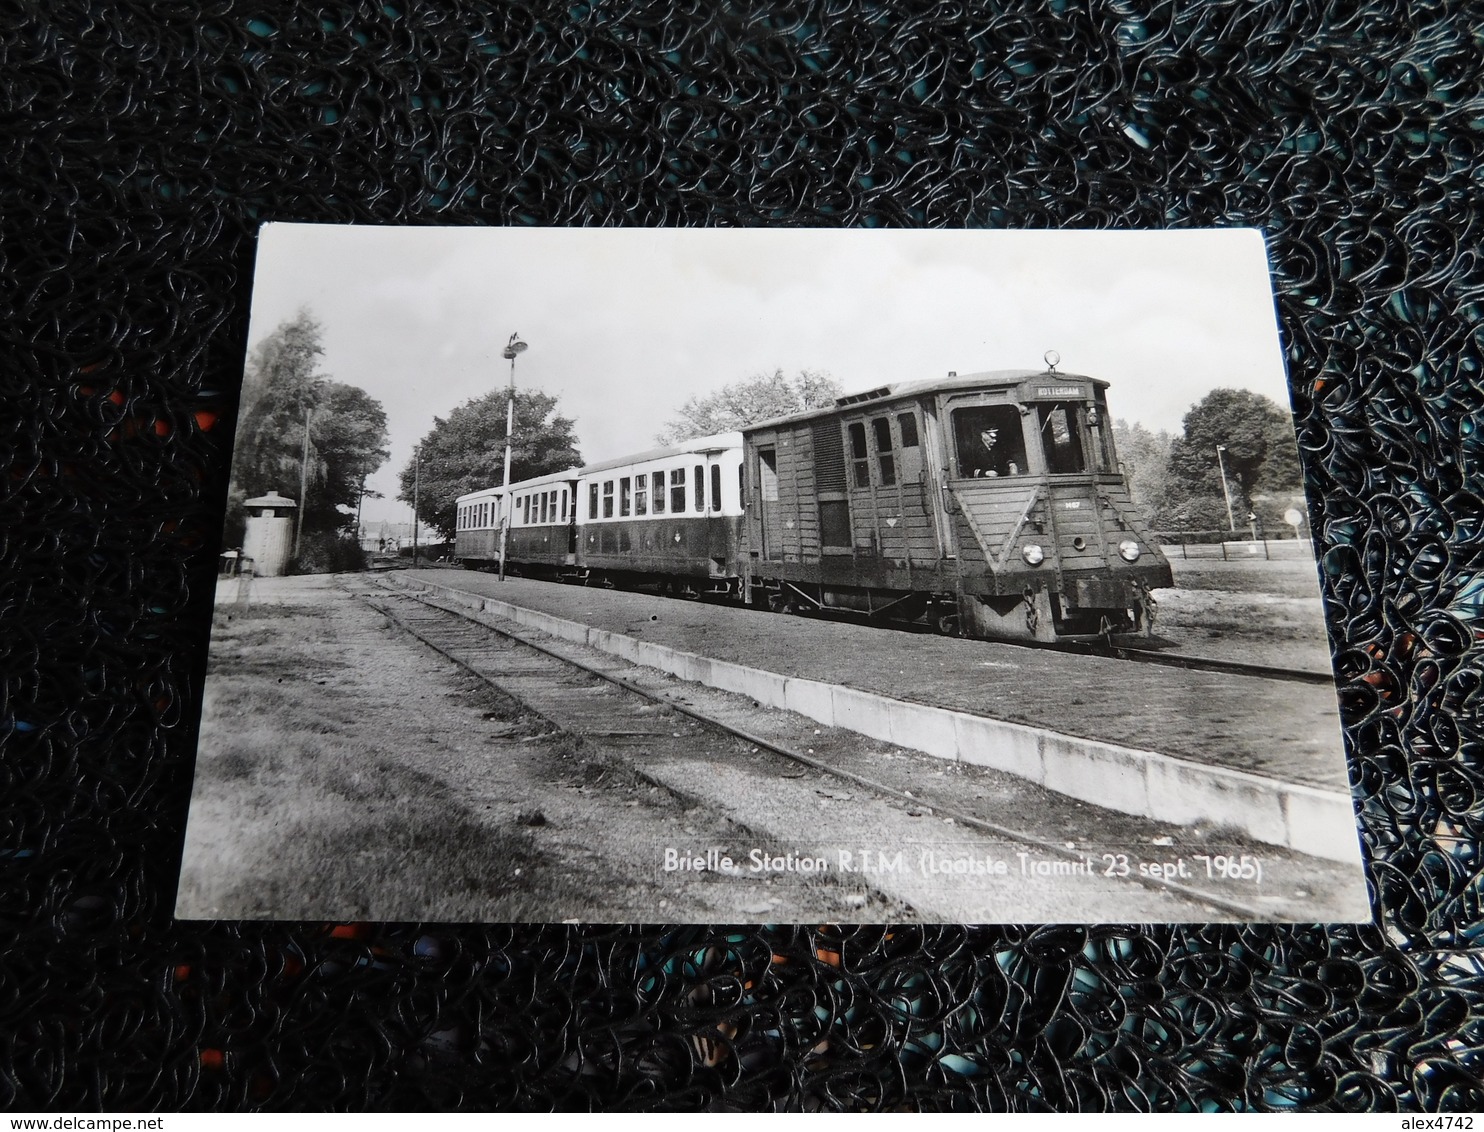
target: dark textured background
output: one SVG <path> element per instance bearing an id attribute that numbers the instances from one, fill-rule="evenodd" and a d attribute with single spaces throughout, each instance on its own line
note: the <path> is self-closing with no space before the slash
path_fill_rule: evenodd
<path id="1" fill-rule="evenodd" d="M 1154 3 L 1052 0 L 1027 12 L 969 3 L 738 5 L 682 0 L 601 4 L 11 3 L 0 3 L 0 662 L 0 815 L 0 1108 L 385 1106 L 1479 1109 L 1484 1025 L 1479 694 L 1484 517 L 1481 513 L 1480 151 L 1484 151 L 1484 11 L 1479 4 Z M 192 761 L 213 564 L 245 340 L 256 227 L 268 219 L 424 224 L 1062 226 L 1258 225 L 1267 231 L 1324 568 L 1355 782 L 1383 927 L 723 929 L 172 924 L 171 909 Z M 708 1067 L 694 1036 L 736 1034 Z"/>

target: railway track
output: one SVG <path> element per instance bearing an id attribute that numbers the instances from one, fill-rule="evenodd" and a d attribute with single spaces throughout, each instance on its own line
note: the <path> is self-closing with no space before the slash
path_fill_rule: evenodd
<path id="1" fill-rule="evenodd" d="M 1325 686 L 1333 686 L 1333 673 L 1306 669 L 1296 669 L 1163 651 L 1144 643 L 1134 644 L 1099 641 L 1074 641 L 1051 643 L 997 639 L 994 643 L 1020 647 L 1176 668 L 1185 670 L 1254 677 L 1271 680 Z M 882 626 L 922 633 L 933 633 L 932 627 L 908 622 L 878 622 Z M 806 616 L 821 617 L 830 615 L 811 612 Z M 848 621 L 857 619 L 842 616 L 834 619 Z"/>
<path id="2" fill-rule="evenodd" d="M 618 749 L 677 737 L 664 713 L 673 712 L 774 755 L 870 792 L 873 796 L 929 812 L 967 830 L 1031 848 L 1048 857 L 1072 861 L 1086 857 L 1086 851 L 1073 852 L 1060 840 L 999 822 L 924 789 L 911 793 L 774 739 L 639 682 L 630 675 L 636 667 L 619 660 L 592 663 L 572 654 L 575 648 L 531 639 L 520 626 L 496 627 L 418 595 L 395 589 L 374 595 L 352 592 L 397 627 L 469 674 L 515 698 L 558 730 L 598 740 Z M 1170 879 L 1133 874 L 1114 882 L 1147 888 L 1188 906 L 1190 918 L 1199 919 L 1213 910 L 1250 920 L 1270 919 L 1271 913 L 1258 904 Z"/>
<path id="3" fill-rule="evenodd" d="M 1300 669 L 1176 653 L 1162 650 L 1150 645 L 1141 636 L 1136 643 L 1113 641 L 1074 641 L 1051 643 L 995 638 L 995 644 L 1089 656 L 1211 673 L 1245 676 L 1278 681 L 1331 687 L 1336 679 L 1331 671 Z M 918 622 L 872 617 L 851 611 L 827 608 L 795 607 L 788 612 L 790 616 L 848 624 L 867 624 L 886 629 L 923 635 L 940 635 L 932 626 Z M 705 595 L 676 600 L 695 600 L 721 604 Z M 632 592 L 654 592 L 647 588 Z"/>
<path id="4" fill-rule="evenodd" d="M 1149 647 L 1108 643 L 1086 643 L 1070 642 L 1065 644 L 1037 646 L 1077 654 L 1197 671 L 1256 677 L 1264 679 L 1328 686 L 1334 685 L 1333 673 L 1304 669 L 1294 669 L 1159 651 Z"/>

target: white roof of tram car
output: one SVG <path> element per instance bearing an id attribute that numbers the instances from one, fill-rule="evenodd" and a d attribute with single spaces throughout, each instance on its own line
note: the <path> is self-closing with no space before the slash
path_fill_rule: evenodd
<path id="1" fill-rule="evenodd" d="M 517 491 L 549 484 L 564 484 L 576 479 L 580 469 L 570 469 L 518 482 L 512 485 L 512 489 Z M 504 494 L 504 488 L 500 486 L 487 488 L 458 497 L 455 506 L 471 502 L 481 502 L 490 498 L 498 499 Z"/>
<path id="2" fill-rule="evenodd" d="M 705 453 L 711 454 L 733 450 L 740 450 L 742 443 L 742 432 L 728 432 L 703 437 L 693 438 L 672 446 L 654 449 L 615 459 L 585 466 L 576 473 L 585 477 L 615 469 L 683 455 Z"/>
<path id="3" fill-rule="evenodd" d="M 461 506 L 470 503 L 483 502 L 490 499 L 498 499 L 503 493 L 503 487 L 483 488 L 456 498 L 456 506 Z"/>
<path id="4" fill-rule="evenodd" d="M 1015 386 L 1034 378 L 1090 382 L 1099 387 L 1108 388 L 1108 382 L 1080 374 L 1026 369 L 975 372 L 935 379 L 898 382 L 855 393 L 847 393 L 836 399 L 833 405 L 772 418 L 746 426 L 743 431 L 747 433 L 806 420 L 836 415 L 843 411 L 859 409 L 931 393 Z"/>
<path id="5" fill-rule="evenodd" d="M 635 454 L 514 483 L 511 489 L 517 491 L 540 487 L 547 484 L 564 484 L 585 476 L 627 466 L 696 453 L 715 453 L 741 449 L 743 435 L 739 432 L 728 432 L 690 439 L 669 447 L 653 449 Z M 504 489 L 498 486 L 484 489 L 458 497 L 456 505 L 502 497 Z"/>

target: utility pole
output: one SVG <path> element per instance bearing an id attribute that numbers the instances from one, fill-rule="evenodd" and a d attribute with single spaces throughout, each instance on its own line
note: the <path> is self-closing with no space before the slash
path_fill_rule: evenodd
<path id="1" fill-rule="evenodd" d="M 414 499 L 413 503 L 414 517 L 413 544 L 413 567 L 416 568 L 418 564 L 419 548 L 419 512 L 418 514 L 420 483 L 420 445 L 415 449 L 414 460 Z"/>
<path id="2" fill-rule="evenodd" d="M 364 473 L 360 480 L 358 494 L 356 520 L 358 550 L 364 534 L 362 524 L 362 506 L 365 493 L 365 487 L 366 475 Z"/>
<path id="3" fill-rule="evenodd" d="M 296 518 L 294 552 L 296 556 L 300 553 L 303 519 L 306 508 L 307 478 L 307 465 L 310 443 L 310 423 L 314 409 L 308 408 L 305 415 L 303 446 L 301 460 L 301 468 L 299 502 Z"/>
<path id="4" fill-rule="evenodd" d="M 1231 495 L 1224 466 L 1224 454 L 1227 450 L 1225 445 L 1215 445 L 1218 458 L 1218 462 L 1229 521 L 1229 531 L 1236 533 Z"/>
<path id="5" fill-rule="evenodd" d="M 509 522 L 512 509 L 509 490 L 511 476 L 515 397 L 515 358 L 529 346 L 519 338 L 517 333 L 513 333 L 501 355 L 510 361 L 510 372 L 507 408 L 507 440 L 504 457 L 503 493 L 501 499 L 501 513 L 499 563 L 499 580 L 503 581 L 505 577 Z"/>

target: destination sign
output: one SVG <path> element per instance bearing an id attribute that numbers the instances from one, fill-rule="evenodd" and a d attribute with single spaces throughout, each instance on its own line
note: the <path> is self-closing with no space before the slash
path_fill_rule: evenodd
<path id="1" fill-rule="evenodd" d="M 1036 397 L 1083 397 L 1083 391 L 1080 387 L 1072 386 L 1037 386 L 1035 392 Z"/>

